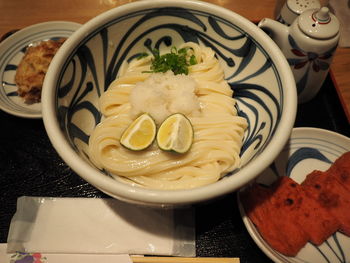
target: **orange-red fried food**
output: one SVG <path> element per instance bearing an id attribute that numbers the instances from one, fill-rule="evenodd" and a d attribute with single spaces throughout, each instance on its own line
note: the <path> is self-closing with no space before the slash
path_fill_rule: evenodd
<path id="1" fill-rule="evenodd" d="M 333 173 L 317 171 L 314 171 L 306 177 L 302 184 L 302 186 L 309 195 L 314 199 L 323 207 L 329 211 L 340 223 L 339 230 L 350 237 L 350 193 L 336 178 Z"/>
<path id="2" fill-rule="evenodd" d="M 30 104 L 41 101 L 41 92 L 44 79 L 45 76 L 52 59 L 65 40 L 64 38 L 63 38 L 56 41 L 52 40 L 42 41 L 37 45 L 28 47 L 26 51 L 24 56 L 18 66 L 15 77 L 15 81 L 18 88 L 17 92 L 20 97 L 23 97 L 25 102 Z"/>
<path id="3" fill-rule="evenodd" d="M 271 190 L 255 184 L 241 195 L 241 200 L 248 216 L 256 226 L 261 235 L 268 244 L 276 250 L 285 255 L 290 256 L 295 256 L 301 248 L 305 245 L 308 240 L 308 236 L 296 223 L 289 220 L 280 219 L 286 216 L 280 208 L 271 202 L 272 194 Z"/>
<path id="4" fill-rule="evenodd" d="M 242 192 L 240 199 L 245 209 L 247 215 L 257 228 L 264 240 L 273 248 L 283 254 L 289 256 L 295 256 L 308 240 L 316 245 L 320 245 L 338 230 L 349 236 L 350 236 L 350 154 L 349 151 L 335 161 L 335 163 L 325 172 L 316 170 L 309 174 L 301 185 L 300 185 L 290 178 L 285 176 L 280 177 L 269 187 L 263 187 L 255 183 Z"/>
<path id="5" fill-rule="evenodd" d="M 337 159 L 327 172 L 328 173 L 332 174 L 343 186 L 347 188 L 348 191 L 350 191 L 350 152 L 347 152 Z"/>
<path id="6" fill-rule="evenodd" d="M 314 199 L 304 191 L 302 187 L 291 178 L 285 176 L 278 179 L 273 185 L 274 192 L 272 200 L 274 200 L 276 206 L 278 205 L 284 216 L 281 219 L 288 221 L 289 220 L 299 225 L 302 230 L 306 232 L 311 242 L 316 245 L 320 245 L 339 228 L 339 221 L 332 215 Z"/>

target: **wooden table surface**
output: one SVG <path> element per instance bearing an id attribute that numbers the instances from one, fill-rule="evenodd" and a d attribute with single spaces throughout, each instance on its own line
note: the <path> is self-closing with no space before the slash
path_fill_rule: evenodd
<path id="1" fill-rule="evenodd" d="M 14 29 L 19 29 L 36 23 L 57 20 L 63 20 L 84 23 L 101 13 L 110 9 L 126 3 L 133 2 L 133 0 L 62 0 L 58 1 L 36 0 L 26 0 L 6 1 L 2 0 L 0 3 L 0 36 Z M 345 110 L 347 117 L 350 123 L 350 48 L 338 48 L 333 61 L 331 68 L 332 75 L 336 83 L 338 94 Z M 229 9 L 253 21 L 259 21 L 265 17 L 273 18 L 276 6 L 276 1 L 284 1 L 282 0 L 266 0 L 262 1 L 256 0 L 205 0 Z"/>

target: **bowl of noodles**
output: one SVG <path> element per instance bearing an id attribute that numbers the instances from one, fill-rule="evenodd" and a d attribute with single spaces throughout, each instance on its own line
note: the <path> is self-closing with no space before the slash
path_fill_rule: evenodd
<path id="1" fill-rule="evenodd" d="M 74 33 L 64 44 L 53 59 L 45 79 L 42 97 L 44 125 L 52 144 L 64 161 L 82 178 L 110 196 L 129 202 L 151 206 L 183 205 L 206 201 L 233 192 L 257 177 L 275 158 L 283 148 L 291 132 L 296 114 L 297 98 L 294 79 L 284 56 L 271 39 L 254 24 L 234 12 L 212 4 L 194 0 L 166 1 L 155 0 L 134 2 L 110 10 L 90 20 Z M 147 146 L 136 148 L 136 144 L 142 144 L 148 139 Z"/>

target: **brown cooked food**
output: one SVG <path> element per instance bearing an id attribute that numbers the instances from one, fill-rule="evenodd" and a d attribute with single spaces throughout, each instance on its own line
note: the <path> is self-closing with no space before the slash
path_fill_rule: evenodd
<path id="1" fill-rule="evenodd" d="M 304 188 L 290 178 L 285 176 L 275 182 L 272 188 L 273 194 L 272 198 L 273 206 L 278 208 L 282 214 L 279 220 L 289 221 L 299 226 L 299 228 L 307 234 L 309 241 L 316 245 L 320 245 L 339 228 L 340 224 L 338 220 L 325 208 L 311 196 L 307 192 Z M 289 236 L 292 237 L 293 233 Z"/>
<path id="2" fill-rule="evenodd" d="M 38 45 L 30 46 L 26 49 L 26 51 L 21 61 L 18 66 L 15 77 L 15 82 L 18 88 L 17 92 L 19 96 L 23 98 L 25 102 L 29 104 L 35 103 L 41 101 L 41 92 L 44 79 L 50 63 L 57 51 L 59 49 L 66 39 L 62 38 L 58 40 L 53 40 L 41 41 Z"/>
<path id="3" fill-rule="evenodd" d="M 349 191 L 350 191 L 350 152 L 347 152 L 338 158 L 332 166 L 327 171 L 327 173 L 332 173 L 339 182 L 341 184 Z"/>
<path id="4" fill-rule="evenodd" d="M 299 184 L 290 178 L 285 176 L 280 177 L 269 187 L 263 187 L 255 183 L 243 191 L 240 198 L 247 215 L 257 228 L 261 235 L 268 244 L 277 251 L 287 256 L 295 256 L 304 245 L 309 241 L 316 245 L 320 245 L 334 233 L 338 231 L 350 236 L 350 194 L 349 190 L 350 174 L 350 152 L 347 152 L 337 159 L 331 167 L 325 172 L 315 170 L 307 176 L 303 183 Z"/>
<path id="5" fill-rule="evenodd" d="M 350 236 L 350 192 L 341 184 L 338 181 L 334 173 L 315 171 L 308 175 L 302 184 L 302 186 L 310 196 L 316 200 L 320 205 L 328 210 L 328 212 L 334 216 L 340 222 L 339 231 L 349 236 Z"/>
<path id="6" fill-rule="evenodd" d="M 308 236 L 295 221 L 282 219 L 281 216 L 286 217 L 280 209 L 272 203 L 273 194 L 272 189 L 263 187 L 255 183 L 251 188 L 247 189 L 241 196 L 241 200 L 248 216 L 256 226 L 261 235 L 270 246 L 281 253 L 287 256 L 295 256 L 301 248 L 308 242 Z"/>

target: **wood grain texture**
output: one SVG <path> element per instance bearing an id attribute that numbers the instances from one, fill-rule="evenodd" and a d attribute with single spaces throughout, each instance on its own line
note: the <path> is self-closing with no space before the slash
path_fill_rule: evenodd
<path id="1" fill-rule="evenodd" d="M 179 257 L 145 257 L 131 256 L 133 263 L 237 263 L 241 262 L 239 258 L 220 258 L 204 257 L 206 258 L 201 257 L 197 258 Z"/>
<path id="2" fill-rule="evenodd" d="M 337 90 L 338 94 L 346 115 L 350 124 L 350 48 L 338 48 L 334 57 L 331 69 L 333 75 L 335 86 Z"/>

